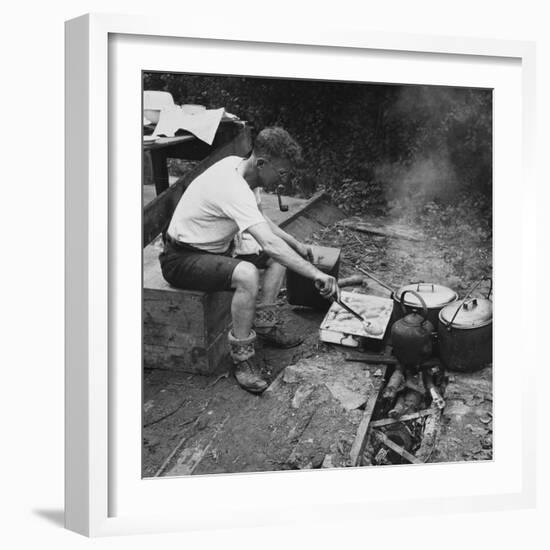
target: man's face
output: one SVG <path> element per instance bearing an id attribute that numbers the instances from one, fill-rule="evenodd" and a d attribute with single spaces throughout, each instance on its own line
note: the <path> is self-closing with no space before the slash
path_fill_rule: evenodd
<path id="1" fill-rule="evenodd" d="M 279 184 L 286 185 L 290 174 L 291 167 L 288 161 L 281 159 L 273 158 L 275 159 L 260 158 L 258 161 L 258 173 L 261 187 L 268 189 L 275 189 Z"/>

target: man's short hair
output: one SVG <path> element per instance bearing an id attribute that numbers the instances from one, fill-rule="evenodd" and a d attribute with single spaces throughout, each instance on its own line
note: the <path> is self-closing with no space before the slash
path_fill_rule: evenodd
<path id="1" fill-rule="evenodd" d="M 287 131 L 280 127 L 268 127 L 259 132 L 254 143 L 254 154 L 258 157 L 266 157 L 268 160 L 279 159 L 289 161 L 292 167 L 298 167 L 303 163 L 301 146 L 294 140 Z"/>

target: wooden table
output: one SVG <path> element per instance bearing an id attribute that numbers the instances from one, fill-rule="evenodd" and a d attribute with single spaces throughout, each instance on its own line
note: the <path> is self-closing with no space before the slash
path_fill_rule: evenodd
<path id="1" fill-rule="evenodd" d="M 236 136 L 241 129 L 245 126 L 245 122 L 232 120 L 222 120 L 211 146 L 207 144 L 188 132 L 182 133 L 174 137 L 162 137 L 153 142 L 143 142 L 143 153 L 148 152 L 151 157 L 153 179 L 157 195 L 159 195 L 169 187 L 168 168 L 168 159 L 173 158 L 191 160 L 203 160 L 216 148 L 228 142 Z M 154 126 L 145 126 L 143 135 L 149 135 L 154 131 Z"/>

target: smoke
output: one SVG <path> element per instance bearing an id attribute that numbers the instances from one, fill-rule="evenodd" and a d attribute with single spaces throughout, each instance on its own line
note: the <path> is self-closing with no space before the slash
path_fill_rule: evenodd
<path id="1" fill-rule="evenodd" d="M 384 118 L 386 143 L 395 161 L 378 166 L 375 170 L 376 178 L 384 190 L 386 199 L 394 213 L 403 215 L 407 211 L 416 211 L 428 202 L 436 200 L 449 201 L 471 183 L 470 173 L 478 169 L 482 160 L 479 151 L 487 149 L 490 153 L 490 135 L 479 138 L 481 133 L 474 134 L 472 130 L 489 116 L 491 103 L 487 99 L 487 91 L 462 88 L 451 88 L 428 86 L 405 86 L 400 89 L 399 94 L 385 112 Z"/>
<path id="2" fill-rule="evenodd" d="M 449 157 L 448 152 L 444 149 L 440 149 L 422 153 L 415 156 L 412 161 L 405 164 L 395 163 L 382 165 L 375 170 L 376 178 L 384 184 L 386 199 L 389 203 L 416 203 L 437 200 L 447 200 L 455 194 L 459 183 L 455 168 Z"/>

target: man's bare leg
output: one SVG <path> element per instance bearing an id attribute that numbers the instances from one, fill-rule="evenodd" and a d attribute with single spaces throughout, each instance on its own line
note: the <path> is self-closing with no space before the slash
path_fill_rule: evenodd
<path id="1" fill-rule="evenodd" d="M 272 259 L 268 259 L 267 267 L 265 271 L 259 303 L 262 304 L 273 304 L 276 300 L 278 294 L 284 279 L 286 268 Z"/>
<path id="2" fill-rule="evenodd" d="M 255 313 L 259 282 L 259 277 L 257 269 L 253 264 L 244 261 L 239 263 L 233 271 L 232 280 L 232 286 L 235 290 L 231 305 L 233 324 L 233 328 L 228 334 L 230 352 L 234 365 L 234 375 L 239 385 L 244 389 L 255 394 L 261 394 L 267 387 L 268 383 L 263 377 L 254 360 L 255 351 L 254 346 L 256 335 L 252 329 Z"/>
<path id="3" fill-rule="evenodd" d="M 278 322 L 279 316 L 278 309 L 275 304 L 277 296 L 282 284 L 286 269 L 282 265 L 271 259 L 270 259 L 264 274 L 264 279 L 260 298 L 256 313 L 255 324 L 256 333 L 269 343 L 278 347 L 289 348 L 298 345 L 303 341 L 303 337 L 296 333 L 295 328 L 290 327 L 290 330 L 285 330 L 284 326 Z"/>
<path id="4" fill-rule="evenodd" d="M 235 290 L 232 301 L 231 309 L 233 325 L 233 333 L 235 337 L 241 339 L 249 337 L 253 324 L 255 312 L 256 300 L 258 294 L 259 282 L 259 276 L 258 271 L 254 265 L 248 262 L 242 261 L 235 268 L 232 275 L 232 286 Z"/>

